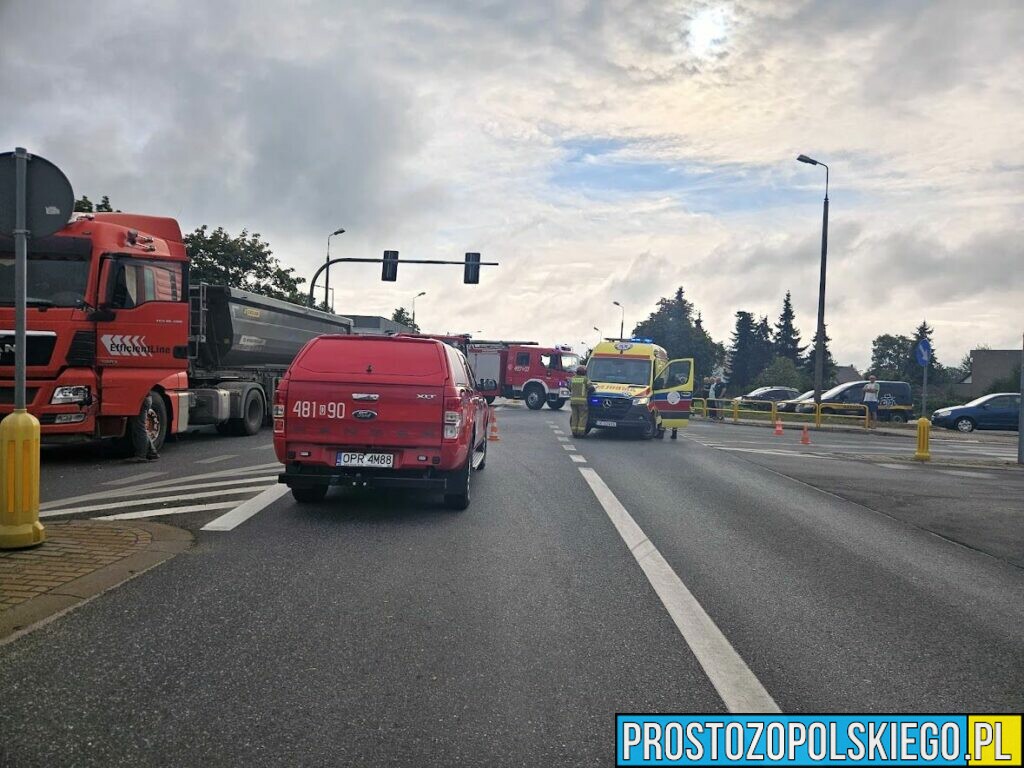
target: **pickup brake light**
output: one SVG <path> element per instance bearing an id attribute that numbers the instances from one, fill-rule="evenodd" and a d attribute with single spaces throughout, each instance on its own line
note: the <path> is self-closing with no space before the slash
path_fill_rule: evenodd
<path id="1" fill-rule="evenodd" d="M 462 425 L 462 403 L 460 398 L 451 397 L 445 399 L 444 422 L 444 439 L 449 440 L 457 439 Z"/>

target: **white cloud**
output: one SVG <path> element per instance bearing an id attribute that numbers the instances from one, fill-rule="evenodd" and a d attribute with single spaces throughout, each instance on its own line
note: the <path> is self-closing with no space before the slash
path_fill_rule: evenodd
<path id="1" fill-rule="evenodd" d="M 832 196 L 828 320 L 836 358 L 865 365 L 875 334 L 910 330 L 925 316 L 934 326 L 941 360 L 952 362 L 974 344 L 1016 345 L 1021 323 L 1020 222 L 1024 168 L 1020 167 L 1024 14 L 1018 4 L 715 1 L 449 3 L 190 3 L 174 0 L 132 5 L 101 0 L 71 14 L 64 3 L 21 1 L 1 6 L 0 96 L 6 106 L 0 144 L 23 144 L 65 167 L 78 193 L 109 194 L 120 207 L 177 215 L 187 229 L 203 223 L 261 231 L 281 258 L 308 275 L 322 259 L 326 234 L 341 225 L 350 231 L 332 246 L 336 255 L 371 255 L 396 247 L 405 255 L 455 257 L 474 249 L 503 266 L 484 271 L 481 286 L 462 286 L 458 271 L 402 265 L 397 284 L 380 284 L 376 267 L 341 267 L 332 273 L 339 309 L 384 314 L 422 289 L 417 319 L 436 330 L 483 330 L 485 335 L 576 342 L 618 325 L 617 298 L 636 322 L 681 283 L 715 337 L 727 341 L 736 308 L 774 316 L 789 288 L 806 338 L 815 314 L 822 181 L 819 170 L 793 162 L 800 151 L 832 163 Z M 618 140 L 622 162 L 662 164 L 701 179 L 691 189 L 634 189 L 615 179 L 605 194 L 554 178 L 566 162 L 565 141 Z"/>

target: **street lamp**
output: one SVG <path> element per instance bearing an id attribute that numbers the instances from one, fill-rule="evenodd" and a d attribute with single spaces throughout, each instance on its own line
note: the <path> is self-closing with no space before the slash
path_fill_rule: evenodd
<path id="1" fill-rule="evenodd" d="M 415 307 L 416 299 L 425 295 L 426 295 L 426 291 L 422 291 L 416 295 L 412 299 L 412 323 L 414 327 L 415 325 L 416 311 Z"/>
<path id="2" fill-rule="evenodd" d="M 825 332 L 824 313 L 826 278 L 827 246 L 828 217 L 829 203 L 828 192 L 829 166 L 802 154 L 797 157 L 798 162 L 823 166 L 826 171 L 826 183 L 823 207 L 823 217 L 821 247 L 821 255 L 817 323 L 817 331 L 815 351 L 814 390 L 814 401 L 816 405 L 820 403 L 823 381 Z"/>
<path id="3" fill-rule="evenodd" d="M 620 322 L 620 340 L 624 338 L 624 307 L 617 301 L 611 302 L 622 310 L 622 314 Z"/>
<path id="4" fill-rule="evenodd" d="M 338 228 L 327 237 L 327 249 L 325 279 L 325 306 L 330 306 L 333 310 L 333 303 L 328 304 L 329 288 L 329 276 L 330 254 L 330 243 L 331 237 L 345 233 L 345 228 Z"/>

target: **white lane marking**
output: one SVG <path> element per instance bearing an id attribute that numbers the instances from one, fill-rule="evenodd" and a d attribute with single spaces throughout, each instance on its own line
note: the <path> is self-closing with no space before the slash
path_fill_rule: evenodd
<path id="1" fill-rule="evenodd" d="M 188 493 L 186 494 L 127 500 L 121 500 L 109 503 L 89 505 L 79 507 L 48 510 L 39 514 L 40 518 L 99 511 L 127 507 L 140 506 L 170 502 L 212 497 L 240 495 L 251 493 L 260 489 L 250 486 L 245 487 Z"/>
<path id="2" fill-rule="evenodd" d="M 576 447 L 574 445 L 568 444 L 563 444 L 560 446 L 567 451 L 576 451 Z"/>
<path id="3" fill-rule="evenodd" d="M 233 454 L 228 454 L 208 458 L 196 461 L 195 464 L 210 464 L 222 462 L 237 457 L 237 455 Z"/>
<path id="4" fill-rule="evenodd" d="M 911 469 L 911 465 L 907 464 L 880 463 L 876 466 L 897 470 L 906 470 Z"/>
<path id="5" fill-rule="evenodd" d="M 152 517 L 176 515 L 196 512 L 213 511 L 233 508 L 238 502 L 219 502 L 207 504 L 193 505 L 152 510 L 146 510 L 92 518 L 98 520 L 125 520 L 140 519 Z"/>
<path id="6" fill-rule="evenodd" d="M 577 454 L 570 454 L 570 458 L 575 462 L 580 464 L 587 463 L 586 458 L 581 455 Z"/>
<path id="7" fill-rule="evenodd" d="M 988 473 L 962 470 L 938 470 L 941 474 L 971 478 L 992 479 L 994 476 Z"/>
<path id="8" fill-rule="evenodd" d="M 730 713 L 774 713 L 782 711 L 700 604 L 595 470 L 580 466 L 580 471 L 631 552 Z"/>
<path id="9" fill-rule="evenodd" d="M 798 457 L 822 460 L 830 460 L 832 458 L 795 450 L 777 449 L 757 449 L 722 446 L 714 446 L 716 450 L 772 455 L 791 457 Z"/>
<path id="10" fill-rule="evenodd" d="M 170 478 L 122 490 L 123 493 L 131 492 L 133 493 L 156 488 L 176 487 L 183 483 L 220 478 L 226 478 L 239 477 L 272 470 L 282 470 L 282 464 L 275 462 L 185 476 Z M 107 498 L 111 495 L 109 491 L 101 491 L 88 494 L 46 502 L 40 505 L 41 510 L 50 509 L 63 505 L 97 499 Z"/>
<path id="11" fill-rule="evenodd" d="M 565 443 L 569 441 L 569 438 L 562 436 L 558 436 L 557 438 L 556 436 L 556 440 L 561 443 Z"/>
<path id="12" fill-rule="evenodd" d="M 202 531 L 230 531 L 248 519 L 272 504 L 290 491 L 287 485 L 281 484 L 265 490 L 258 495 L 246 501 L 229 512 L 203 526 Z"/>
<path id="13" fill-rule="evenodd" d="M 263 445 L 249 449 L 255 451 L 260 450 L 266 450 L 274 448 L 274 443 Z"/>
<path id="14" fill-rule="evenodd" d="M 151 471 L 128 477 L 104 482 L 102 485 L 109 486 L 114 486 L 125 485 L 143 480 L 162 476 L 167 474 L 167 472 L 155 471 Z"/>

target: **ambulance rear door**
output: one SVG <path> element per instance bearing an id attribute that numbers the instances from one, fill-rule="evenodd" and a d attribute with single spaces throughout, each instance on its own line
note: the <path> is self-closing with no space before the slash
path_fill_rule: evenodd
<path id="1" fill-rule="evenodd" d="M 688 423 L 693 393 L 694 367 L 692 358 L 671 360 L 661 367 L 655 377 L 653 391 L 653 404 L 663 419 L 662 428 L 675 428 L 686 427 Z"/>

